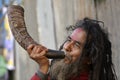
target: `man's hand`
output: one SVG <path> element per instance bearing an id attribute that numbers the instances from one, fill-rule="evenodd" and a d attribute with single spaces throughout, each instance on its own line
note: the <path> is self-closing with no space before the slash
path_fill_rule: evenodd
<path id="1" fill-rule="evenodd" d="M 45 75 L 48 71 L 49 65 L 49 61 L 47 57 L 45 56 L 48 50 L 46 47 L 40 45 L 32 44 L 28 46 L 27 49 L 28 54 L 29 52 L 30 58 L 31 58 L 38 63 L 40 67 L 40 71 L 44 73 Z"/>

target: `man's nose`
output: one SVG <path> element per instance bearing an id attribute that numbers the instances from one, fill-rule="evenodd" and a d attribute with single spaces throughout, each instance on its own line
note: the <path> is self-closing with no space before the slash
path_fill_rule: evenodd
<path id="1" fill-rule="evenodd" d="M 64 48 L 66 51 L 71 51 L 73 46 L 73 42 L 68 42 L 70 43 L 66 43 L 66 46 L 65 44 Z"/>

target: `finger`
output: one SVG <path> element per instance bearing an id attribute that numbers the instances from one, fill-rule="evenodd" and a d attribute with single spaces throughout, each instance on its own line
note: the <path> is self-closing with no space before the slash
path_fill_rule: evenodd
<path id="1" fill-rule="evenodd" d="M 36 49 L 37 51 L 37 46 L 33 46 L 35 47 L 31 50 L 30 54 L 30 58 L 35 58 L 36 54 L 37 54 Z"/>
<path id="2" fill-rule="evenodd" d="M 35 45 L 34 44 L 30 44 L 27 48 L 28 53 L 31 53 L 33 48 L 34 48 Z"/>
<path id="3" fill-rule="evenodd" d="M 38 47 L 36 50 L 36 53 L 40 53 L 41 52 L 41 48 Z"/>
<path id="4" fill-rule="evenodd" d="M 37 54 L 37 51 L 39 49 L 38 46 L 35 46 L 32 51 L 32 54 Z M 40 51 L 40 50 L 39 50 Z"/>
<path id="5" fill-rule="evenodd" d="M 41 53 L 43 54 L 39 53 L 36 54 L 32 53 L 31 55 L 30 53 L 30 58 L 32 58 L 34 60 L 40 60 L 46 57 L 43 55 L 45 54 Z"/>
<path id="6" fill-rule="evenodd" d="M 40 56 L 44 56 L 45 57 L 46 52 L 47 54 L 48 49 L 46 48 L 42 49 L 42 47 L 37 45 L 33 48 L 33 49 L 30 55 L 31 58 L 34 59 L 38 59 L 42 57 Z"/>
<path id="7" fill-rule="evenodd" d="M 43 47 L 41 47 L 37 45 L 36 45 L 33 49 L 30 56 L 34 58 L 38 57 L 37 56 L 37 55 L 41 54 L 42 48 Z"/>
<path id="8" fill-rule="evenodd" d="M 46 49 L 41 52 L 39 53 L 41 54 L 37 54 L 37 57 L 42 58 L 44 55 L 44 58 L 47 53 L 47 49 Z"/>
<path id="9" fill-rule="evenodd" d="M 33 59 L 42 59 L 44 56 L 45 58 L 46 50 L 41 51 L 43 52 L 37 53 L 33 53 L 29 56 Z"/>
<path id="10" fill-rule="evenodd" d="M 45 54 L 48 50 L 48 49 L 42 46 L 35 46 L 34 50 L 33 48 L 33 53 L 37 54 L 41 54 L 42 55 L 45 51 Z M 42 53 L 42 51 L 43 51 L 43 52 Z"/>

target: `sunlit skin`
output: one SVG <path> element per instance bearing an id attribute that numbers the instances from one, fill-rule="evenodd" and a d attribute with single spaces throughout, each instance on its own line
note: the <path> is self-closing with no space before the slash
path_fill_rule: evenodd
<path id="1" fill-rule="evenodd" d="M 48 49 L 43 46 L 39 45 L 32 44 L 28 46 L 27 49 L 28 54 L 29 52 L 30 58 L 31 58 L 38 63 L 40 67 L 39 68 L 39 69 L 42 73 L 47 74 L 49 67 L 49 61 L 47 57 L 45 57 L 46 52 L 47 54 Z"/>
<path id="2" fill-rule="evenodd" d="M 67 38 L 67 42 L 64 44 L 63 48 L 66 52 L 68 54 L 71 56 L 72 60 L 70 60 L 66 58 L 65 59 L 65 63 L 69 64 L 75 62 L 80 56 L 82 52 L 86 39 L 86 33 L 83 29 L 79 28 L 75 30 L 74 30 L 72 34 Z"/>
<path id="3" fill-rule="evenodd" d="M 66 42 L 63 47 L 63 50 L 67 53 L 65 54 L 69 54 L 71 56 L 71 60 L 70 60 L 67 58 L 64 59 L 64 61 L 67 65 L 68 64 L 75 62 L 80 56 L 84 46 L 86 39 L 86 33 L 83 29 L 79 28 L 78 28 L 74 30 L 72 34 L 68 37 Z M 45 46 L 31 44 L 31 46 L 30 44 L 27 48 L 28 54 L 29 52 L 30 58 L 31 58 L 37 62 L 40 66 L 40 68 L 39 68 L 41 72 L 44 72 L 42 73 L 47 74 L 49 67 L 49 59 L 46 57 L 45 56 L 46 52 L 47 54 L 48 49 L 44 47 Z"/>

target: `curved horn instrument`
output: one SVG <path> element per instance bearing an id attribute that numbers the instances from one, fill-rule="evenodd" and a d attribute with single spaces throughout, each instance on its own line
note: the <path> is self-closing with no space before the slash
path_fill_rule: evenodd
<path id="1" fill-rule="evenodd" d="M 29 45 L 32 44 L 36 44 L 41 45 L 37 43 L 36 43 L 28 33 L 26 27 L 24 17 L 24 10 L 21 6 L 17 5 L 12 5 L 8 7 L 8 19 L 10 27 L 14 37 L 16 40 L 21 46 L 22 47 L 26 50 Z M 65 57 L 65 55 L 63 51 L 59 51 L 48 49 L 48 54 L 47 52 L 46 57 L 54 59 L 63 58 Z"/>

